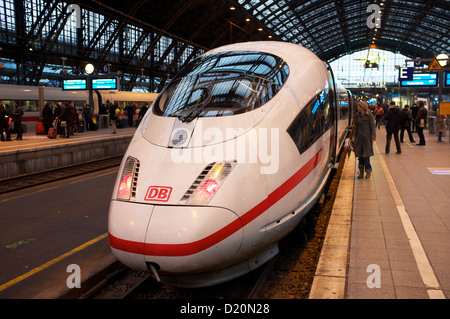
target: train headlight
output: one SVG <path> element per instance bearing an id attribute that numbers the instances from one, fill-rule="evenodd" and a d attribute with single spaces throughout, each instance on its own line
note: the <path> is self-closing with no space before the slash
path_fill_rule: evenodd
<path id="1" fill-rule="evenodd" d="M 140 164 L 138 160 L 132 157 L 128 157 L 123 168 L 120 180 L 120 183 L 118 188 L 117 199 L 124 200 L 129 200 L 135 198 Z"/>
<path id="2" fill-rule="evenodd" d="M 133 175 L 129 174 L 122 179 L 119 185 L 118 196 L 125 197 L 128 199 L 129 199 L 130 195 L 132 176 Z"/>
<path id="3" fill-rule="evenodd" d="M 224 182 L 226 178 L 230 173 L 234 167 L 236 163 L 234 162 L 219 162 L 207 165 L 201 173 L 187 191 L 181 200 L 186 202 L 188 204 L 197 204 L 204 205 L 208 204 Z"/>

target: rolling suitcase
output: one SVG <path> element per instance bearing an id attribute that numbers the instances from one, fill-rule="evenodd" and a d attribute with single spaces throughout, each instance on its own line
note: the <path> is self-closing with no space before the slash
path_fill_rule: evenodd
<path id="1" fill-rule="evenodd" d="M 56 127 L 53 127 L 49 128 L 47 137 L 51 139 L 56 139 L 57 133 L 57 131 Z"/>
<path id="2" fill-rule="evenodd" d="M 57 133 L 58 119 L 55 119 L 52 125 L 53 126 L 49 128 L 48 132 L 47 137 L 51 139 L 56 139 Z"/>

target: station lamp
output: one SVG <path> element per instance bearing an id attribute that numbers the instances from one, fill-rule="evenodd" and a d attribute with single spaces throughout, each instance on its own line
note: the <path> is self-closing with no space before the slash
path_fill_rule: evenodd
<path id="1" fill-rule="evenodd" d="M 449 59 L 448 55 L 444 54 L 440 54 L 436 56 L 436 60 L 437 58 L 439 65 L 440 63 L 441 67 L 443 67 L 447 65 L 447 60 Z"/>
<path id="2" fill-rule="evenodd" d="M 85 70 L 87 74 L 92 74 L 94 71 L 94 66 L 90 63 L 89 63 L 85 66 Z"/>

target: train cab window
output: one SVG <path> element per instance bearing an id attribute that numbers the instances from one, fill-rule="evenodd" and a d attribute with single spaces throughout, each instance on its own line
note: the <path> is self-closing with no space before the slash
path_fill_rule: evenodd
<path id="1" fill-rule="evenodd" d="M 258 108 L 266 103 L 275 96 L 285 82 L 289 74 L 288 65 L 280 58 L 270 54 L 258 52 L 226 52 L 203 56 L 188 64 L 171 82 L 164 90 L 156 102 L 152 112 L 158 115 L 168 117 L 177 117 L 183 121 L 190 121 L 197 117 L 213 117 L 228 116 L 248 112 Z"/>
<path id="2" fill-rule="evenodd" d="M 331 108 L 329 92 L 331 91 L 326 87 L 312 99 L 307 104 L 288 127 L 287 131 L 296 145 L 301 155 L 312 145 L 330 128 Z"/>

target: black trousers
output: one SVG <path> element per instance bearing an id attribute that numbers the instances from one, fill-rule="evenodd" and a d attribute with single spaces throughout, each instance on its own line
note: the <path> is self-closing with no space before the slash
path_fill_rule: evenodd
<path id="1" fill-rule="evenodd" d="M 413 138 L 411 130 L 409 126 L 407 127 L 403 127 L 401 128 L 400 137 L 400 141 L 403 142 L 404 140 L 404 133 L 405 129 L 407 131 L 410 142 L 414 142 L 414 138 Z"/>
<path id="2" fill-rule="evenodd" d="M 393 132 L 387 132 L 386 139 L 386 146 L 385 150 L 387 154 L 388 153 L 390 152 L 390 147 L 392 136 L 394 136 L 395 145 L 396 145 L 397 152 L 401 152 L 401 146 L 399 138 L 399 131 L 397 130 Z"/>
<path id="3" fill-rule="evenodd" d="M 423 132 L 424 128 L 420 127 L 417 127 L 417 131 L 420 141 L 419 139 L 419 144 L 424 145 L 426 144 L 425 139 Z"/>
<path id="4" fill-rule="evenodd" d="M 19 121 L 20 120 L 15 120 L 14 125 L 14 126 L 17 131 L 17 137 L 18 139 L 22 139 L 23 130 L 22 127 L 21 120 Z"/>

